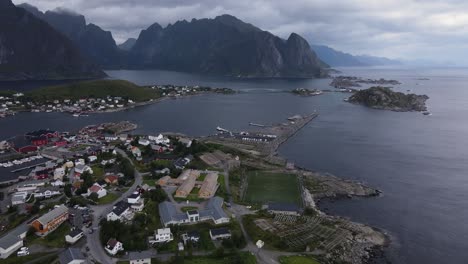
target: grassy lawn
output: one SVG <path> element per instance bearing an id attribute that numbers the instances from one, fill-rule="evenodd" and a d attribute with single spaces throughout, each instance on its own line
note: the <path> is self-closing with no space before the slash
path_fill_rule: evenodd
<path id="1" fill-rule="evenodd" d="M 310 257 L 304 256 L 281 256 L 280 259 L 280 263 L 283 264 L 319 264 L 319 262 L 314 259 Z"/>
<path id="2" fill-rule="evenodd" d="M 190 206 L 186 206 L 188 207 L 182 207 L 181 210 L 182 212 L 186 212 L 190 210 L 198 210 L 198 208 L 196 207 Z"/>
<path id="3" fill-rule="evenodd" d="M 67 222 L 65 222 L 57 228 L 57 229 L 50 233 L 45 237 L 38 237 L 35 235 L 31 235 L 32 239 L 31 243 L 35 243 L 49 247 L 56 248 L 61 248 L 66 246 L 65 237 L 70 231 L 71 227 Z"/>
<path id="4" fill-rule="evenodd" d="M 115 200 L 120 196 L 116 194 L 111 192 L 108 192 L 107 195 L 99 199 L 97 203 L 99 205 L 111 203 L 115 201 Z"/>
<path id="5" fill-rule="evenodd" d="M 216 196 L 217 195 L 223 197 L 227 202 L 229 199 L 226 189 L 225 182 L 224 174 L 219 174 L 218 180 L 219 186 L 217 190 Z"/>
<path id="6" fill-rule="evenodd" d="M 100 180 L 104 178 L 104 169 L 98 165 L 92 165 L 91 167 L 93 171 L 93 175 L 96 179 Z"/>
<path id="7" fill-rule="evenodd" d="M 156 180 L 154 179 L 150 176 L 143 176 L 143 184 L 147 184 L 149 186 L 154 186 L 152 187 L 156 186 Z"/>
<path id="8" fill-rule="evenodd" d="M 293 174 L 272 173 L 268 172 L 254 171 L 248 174 L 247 177 L 248 184 L 247 191 L 243 200 L 246 202 L 257 204 L 263 204 L 269 202 L 300 203 L 301 197 L 297 176 Z"/>

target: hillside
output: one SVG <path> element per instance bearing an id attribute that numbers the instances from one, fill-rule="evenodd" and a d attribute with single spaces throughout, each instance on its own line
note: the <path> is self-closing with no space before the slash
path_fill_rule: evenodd
<path id="1" fill-rule="evenodd" d="M 106 76 L 96 65 L 91 63 L 83 57 L 79 50 L 74 47 L 70 40 L 55 30 L 49 25 L 28 12 L 21 8 L 17 8 L 10 0 L 2 0 L 0 3 L 0 80 L 32 80 L 96 78 Z"/>
<path id="2" fill-rule="evenodd" d="M 35 101 L 44 101 L 68 99 L 75 100 L 85 98 L 105 98 L 108 96 L 113 96 L 131 99 L 137 102 L 145 101 L 158 98 L 159 94 L 149 88 L 140 86 L 124 80 L 97 80 L 93 81 L 87 81 L 70 84 L 48 87 L 43 88 L 26 93 L 25 96 L 29 97 Z"/>
<path id="3" fill-rule="evenodd" d="M 311 49 L 307 41 L 297 34 L 291 34 L 287 40 L 282 39 L 234 17 L 229 15 L 224 15 L 211 19 L 193 19 L 189 22 L 185 21 L 179 21 L 164 28 L 156 23 L 141 32 L 129 55 L 129 65 L 134 68 L 155 68 L 169 70 L 247 77 L 322 77 L 326 75 L 326 64 L 321 61 Z"/>
<path id="4" fill-rule="evenodd" d="M 94 24 L 87 24 L 85 17 L 81 15 L 68 10 L 59 9 L 46 11 L 45 14 L 32 5 L 26 4 L 17 5 L 26 10 L 40 19 L 46 22 L 55 29 L 69 38 L 81 52 L 85 56 L 90 60 L 105 68 L 112 68 L 119 67 L 125 64 L 125 55 L 123 51 L 118 48 L 110 31 L 106 31 Z"/>

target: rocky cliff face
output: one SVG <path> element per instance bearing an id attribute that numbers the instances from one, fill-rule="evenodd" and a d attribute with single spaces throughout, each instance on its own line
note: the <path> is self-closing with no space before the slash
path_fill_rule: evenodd
<path id="1" fill-rule="evenodd" d="M 406 94 L 399 92 L 393 92 L 390 88 L 384 87 L 371 87 L 371 88 L 363 90 L 358 91 L 350 97 L 348 101 L 352 103 L 361 104 L 375 109 L 379 109 L 404 112 L 409 111 L 426 111 L 427 109 L 425 102 L 430 98 L 426 95 Z"/>
<path id="2" fill-rule="evenodd" d="M 118 45 L 118 47 L 122 50 L 127 51 L 131 49 L 132 49 L 136 42 L 136 39 L 134 38 L 130 38 L 128 39 L 123 43 Z"/>
<path id="3" fill-rule="evenodd" d="M 10 0 L 2 0 L 0 3 L 0 80 L 43 79 L 91 78 L 106 76 L 97 66 L 87 61 L 67 38 L 55 30 L 49 25 L 23 9 L 15 7 Z"/>
<path id="4" fill-rule="evenodd" d="M 151 67 L 172 70 L 237 76 L 254 77 L 321 77 L 326 74 L 324 68 L 326 64 L 321 62 L 304 39 L 296 34 L 292 34 L 288 40 L 284 40 L 268 32 L 263 31 L 232 16 L 225 15 L 210 19 L 192 20 L 191 22 L 181 21 L 163 28 L 158 24 L 154 24 L 142 32 L 130 52 L 129 62 L 132 67 Z"/>
<path id="5" fill-rule="evenodd" d="M 79 48 L 83 55 L 103 67 L 110 68 L 120 67 L 125 64 L 125 55 L 123 51 L 118 48 L 112 36 L 111 32 L 105 31 L 95 24 L 86 24 L 86 20 L 84 16 L 79 14 L 74 13 L 68 10 L 59 10 L 47 11 L 43 13 L 33 6 L 27 4 L 23 4 L 18 7 L 25 8 L 28 12 L 45 21 L 57 30 L 69 38 L 73 42 L 75 46 Z"/>

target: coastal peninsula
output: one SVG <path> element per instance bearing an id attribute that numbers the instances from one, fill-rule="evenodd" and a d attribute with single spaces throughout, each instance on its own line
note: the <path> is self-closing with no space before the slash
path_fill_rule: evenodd
<path id="1" fill-rule="evenodd" d="M 426 111 L 427 109 L 425 102 L 430 98 L 426 95 L 406 94 L 400 92 L 396 92 L 387 87 L 376 86 L 371 88 L 357 91 L 346 101 L 356 104 L 360 104 L 371 108 L 401 112 L 418 111 Z"/>

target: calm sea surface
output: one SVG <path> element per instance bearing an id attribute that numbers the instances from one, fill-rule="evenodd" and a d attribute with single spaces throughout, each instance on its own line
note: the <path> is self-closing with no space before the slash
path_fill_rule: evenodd
<path id="1" fill-rule="evenodd" d="M 380 189 L 385 193 L 382 197 L 369 199 L 355 199 L 323 204 L 331 213 L 340 215 L 384 229 L 391 235 L 393 242 L 385 256 L 393 263 L 468 263 L 468 88 L 468 69 L 340 69 L 346 74 L 372 78 L 387 78 L 399 80 L 402 84 L 394 89 L 429 95 L 428 107 L 433 116 L 424 116 L 420 113 L 399 113 L 369 109 L 343 102 L 348 95 L 339 93 L 329 93 L 316 97 L 299 97 L 282 91 L 300 88 L 329 89 L 328 79 L 310 80 L 243 79 L 213 77 L 161 71 L 107 71 L 112 78 L 126 79 L 141 84 L 208 85 L 214 87 L 229 87 L 242 92 L 235 95 L 211 95 L 172 100 L 117 113 L 100 114 L 77 118 L 62 113 L 24 113 L 0 120 L 0 140 L 40 128 L 50 128 L 62 131 L 75 130 L 85 125 L 111 121 L 128 120 L 138 123 L 140 133 L 180 132 L 196 136 L 214 133 L 217 126 L 235 130 L 248 129 L 248 122 L 265 123 L 279 122 L 295 114 L 306 114 L 317 110 L 321 115 L 280 148 L 281 154 L 300 165 L 314 170 L 332 173 L 344 178 L 360 180 Z M 0 89 L 34 89 L 34 84 L 13 83 L 6 85 L 0 85 Z"/>

